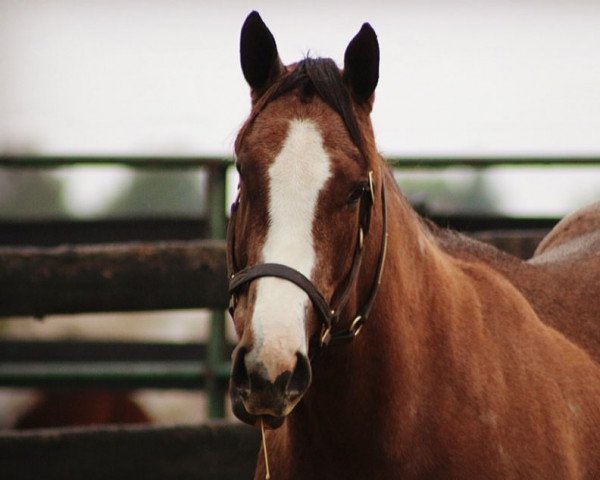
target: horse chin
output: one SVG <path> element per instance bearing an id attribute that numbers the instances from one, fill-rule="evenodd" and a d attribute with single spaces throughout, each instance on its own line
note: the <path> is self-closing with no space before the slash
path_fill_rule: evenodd
<path id="1" fill-rule="evenodd" d="M 243 422 L 253 426 L 260 426 L 258 421 L 261 417 L 267 429 L 276 429 L 282 426 L 285 421 L 286 416 L 277 416 L 265 414 L 260 415 L 254 415 L 248 412 L 240 398 L 236 399 L 232 398 L 232 411 L 237 418 Z"/>
<path id="2" fill-rule="evenodd" d="M 274 430 L 282 426 L 285 421 L 285 416 L 281 417 L 277 417 L 269 415 L 262 415 L 261 417 L 263 420 L 264 424 L 267 429 L 271 429 Z"/>

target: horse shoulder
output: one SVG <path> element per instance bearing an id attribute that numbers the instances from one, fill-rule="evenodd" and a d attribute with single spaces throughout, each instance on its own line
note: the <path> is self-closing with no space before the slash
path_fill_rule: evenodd
<path id="1" fill-rule="evenodd" d="M 452 283 L 450 293 L 461 296 L 459 303 L 465 307 L 462 311 L 453 310 L 453 321 L 447 322 L 446 352 L 437 352 L 443 356 L 446 377 L 452 376 L 450 384 L 460 390 L 448 398 L 441 411 L 461 411 L 460 420 L 454 416 L 441 416 L 440 423 L 444 448 L 452 448 L 448 442 L 458 436 L 465 442 L 469 438 L 473 444 L 463 443 L 462 457 L 464 466 L 455 466 L 464 478 L 480 478 L 487 474 L 496 478 L 518 477 L 540 478 L 552 470 L 561 478 L 577 478 L 579 453 L 571 444 L 569 438 L 571 428 L 578 430 L 578 439 L 597 442 L 600 438 L 594 423 L 600 421 L 597 397 L 600 393 L 600 369 L 580 347 L 540 319 L 527 297 L 504 275 L 488 263 L 476 257 L 467 258 L 450 260 L 456 281 Z M 521 408 L 524 394 L 540 399 L 539 408 Z M 547 444 L 555 445 L 561 455 L 548 455 Z M 549 388 L 547 380 L 551 376 L 555 382 Z M 512 412 L 510 416 L 500 414 L 507 409 Z M 535 469 L 529 462 L 535 457 Z"/>
<path id="2" fill-rule="evenodd" d="M 443 250 L 455 257 L 485 264 L 506 278 L 528 301 L 542 322 L 550 326 L 587 351 L 600 364 L 600 249 L 596 252 L 591 248 L 587 257 L 562 257 L 562 261 L 524 261 L 499 250 L 494 247 L 456 233 L 439 229 L 433 231 L 437 242 Z M 592 218 L 586 213 L 587 219 Z"/>

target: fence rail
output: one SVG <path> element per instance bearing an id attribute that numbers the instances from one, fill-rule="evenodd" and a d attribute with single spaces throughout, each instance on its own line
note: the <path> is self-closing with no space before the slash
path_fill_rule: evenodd
<path id="1" fill-rule="evenodd" d="M 136 478 L 147 480 L 231 480 L 243 478 L 252 478 L 256 463 L 256 455 L 259 445 L 259 435 L 257 430 L 246 425 L 228 423 L 220 421 L 198 426 L 141 427 L 135 426 L 53 429 L 31 432 L 0 432 L 0 461 L 2 478 L 8 480 L 29 480 L 33 479 L 54 480 L 128 480 Z"/>
<path id="2" fill-rule="evenodd" d="M 138 169 L 158 169 L 163 170 L 176 169 L 221 168 L 233 165 L 232 157 L 225 156 L 170 156 L 148 155 L 4 155 L 0 157 L 0 168 L 14 168 L 53 169 L 80 165 L 95 166 L 115 165 Z M 470 168 L 480 169 L 494 167 L 575 167 L 596 166 L 600 165 L 600 155 L 588 155 L 575 154 L 571 155 L 502 155 L 438 156 L 386 156 L 387 163 L 394 168 L 407 169 L 427 169 Z"/>
<path id="3" fill-rule="evenodd" d="M 207 379 L 213 377 L 225 388 L 231 367 L 227 361 L 211 368 L 207 362 L 207 347 L 201 344 L 108 342 L 104 341 L 36 341 L 2 340 L 0 344 L 0 385 L 28 388 L 78 388 L 127 389 L 138 388 L 200 390 L 205 388 Z M 229 356 L 234 346 L 226 345 L 226 352 Z"/>
<path id="4" fill-rule="evenodd" d="M 31 316 L 42 318 L 47 315 L 113 311 L 138 311 L 195 308 L 225 309 L 228 301 L 225 268 L 225 246 L 222 240 L 199 241 L 66 246 L 47 248 L 0 248 L 0 316 Z"/>

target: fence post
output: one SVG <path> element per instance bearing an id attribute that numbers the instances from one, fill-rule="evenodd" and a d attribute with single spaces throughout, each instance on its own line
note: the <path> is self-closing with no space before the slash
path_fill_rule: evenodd
<path id="1" fill-rule="evenodd" d="M 219 418 L 225 416 L 225 388 L 223 382 L 219 377 L 219 368 L 225 360 L 225 315 L 223 310 L 215 310 L 211 314 L 208 344 L 207 349 L 207 369 L 206 386 L 208 398 L 208 418 Z M 210 165 L 208 169 L 208 195 L 210 238 L 221 239 L 225 238 L 227 217 L 225 213 L 226 191 L 226 181 L 227 163 Z"/>

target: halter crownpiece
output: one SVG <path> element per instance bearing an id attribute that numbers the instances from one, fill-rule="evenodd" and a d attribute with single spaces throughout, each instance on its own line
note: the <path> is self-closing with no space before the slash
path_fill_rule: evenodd
<path id="1" fill-rule="evenodd" d="M 357 280 L 362 258 L 365 237 L 369 232 L 371 212 L 375 200 L 373 172 L 368 171 L 368 189 L 362 192 L 358 212 L 358 233 L 351 267 L 344 282 L 337 288 L 332 297 L 332 303 L 328 302 L 310 279 L 297 270 L 285 265 L 276 263 L 265 263 L 238 269 L 235 257 L 235 215 L 240 201 L 239 194 L 232 206 L 227 235 L 227 264 L 229 280 L 230 306 L 229 311 L 233 318 L 236 302 L 236 292 L 243 286 L 260 277 L 275 277 L 284 279 L 293 283 L 303 290 L 309 297 L 322 323 L 322 328 L 319 340 L 321 347 L 351 340 L 359 334 L 370 313 L 381 281 L 387 249 L 387 215 L 384 184 L 381 185 L 382 237 L 376 275 L 368 299 L 357 312 L 348 328 L 332 332 L 332 328 L 337 322 L 349 298 L 351 290 Z M 333 306 L 333 298 L 338 298 Z"/>

